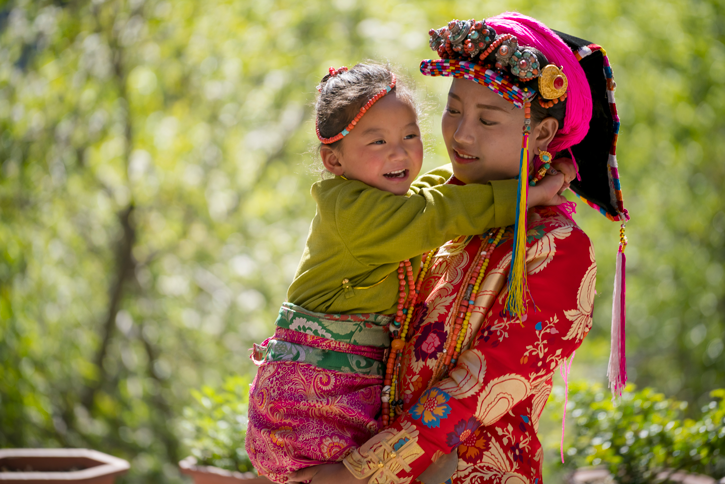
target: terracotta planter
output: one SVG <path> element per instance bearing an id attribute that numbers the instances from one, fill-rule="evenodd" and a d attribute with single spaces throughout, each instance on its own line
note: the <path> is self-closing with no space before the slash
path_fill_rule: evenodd
<path id="1" fill-rule="evenodd" d="M 258 476 L 251 472 L 243 473 L 229 471 L 211 466 L 197 466 L 195 457 L 189 457 L 179 462 L 179 466 L 182 472 L 193 477 L 195 484 L 237 484 L 241 482 L 248 484 L 271 484 L 271 481 L 264 477 Z"/>
<path id="2" fill-rule="evenodd" d="M 570 484 L 609 484 L 614 483 L 612 476 L 605 467 L 586 467 L 577 469 L 571 477 L 569 481 Z M 659 479 L 669 478 L 669 482 L 684 484 L 717 484 L 716 479 L 703 475 L 689 474 L 682 472 L 676 472 L 670 475 L 665 472 L 658 474 Z"/>
<path id="3" fill-rule="evenodd" d="M 52 482 L 80 483 L 85 484 L 114 484 L 116 476 L 126 473 L 129 468 L 129 462 L 97 451 L 85 449 L 0 449 L 0 483 L 34 484 Z"/>

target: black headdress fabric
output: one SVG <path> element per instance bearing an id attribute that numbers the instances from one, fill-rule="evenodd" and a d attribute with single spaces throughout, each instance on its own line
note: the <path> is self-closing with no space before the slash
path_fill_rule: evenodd
<path id="1" fill-rule="evenodd" d="M 570 148 L 576 160 L 581 177 L 581 181 L 575 179 L 571 183 L 571 189 L 576 193 L 607 211 L 611 215 L 618 218 L 619 214 L 616 204 L 616 200 L 609 174 L 608 162 L 610 153 L 614 148 L 615 123 L 609 102 L 605 72 L 604 57 L 601 51 L 597 50 L 580 60 L 580 64 L 586 75 L 591 90 L 593 111 L 588 133 L 580 143 Z M 574 52 L 593 43 L 561 32 L 554 31 Z M 561 152 L 558 156 L 568 156 L 568 152 Z"/>

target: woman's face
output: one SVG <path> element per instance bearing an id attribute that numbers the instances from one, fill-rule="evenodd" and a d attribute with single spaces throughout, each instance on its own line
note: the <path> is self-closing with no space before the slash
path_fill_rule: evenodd
<path id="1" fill-rule="evenodd" d="M 525 118 L 524 109 L 516 107 L 485 86 L 465 79 L 454 79 L 450 88 L 446 107 L 442 117 L 442 131 L 455 176 L 465 183 L 484 183 L 494 180 L 512 179 L 518 175 L 522 138 L 522 131 Z M 529 163 L 538 150 L 546 148 L 535 146 L 538 126 L 533 129 L 530 138 Z"/>

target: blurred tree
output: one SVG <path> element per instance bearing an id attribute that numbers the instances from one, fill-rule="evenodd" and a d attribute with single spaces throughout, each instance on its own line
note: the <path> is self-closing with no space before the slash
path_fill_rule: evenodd
<path id="1" fill-rule="evenodd" d="M 544 1 L 422 2 L 339 0 L 284 1 L 104 0 L 59 2 L 18 0 L 0 3 L 0 446 L 87 446 L 130 459 L 133 467 L 125 482 L 178 482 L 175 463 L 188 452 L 179 445 L 177 421 L 194 388 L 218 383 L 224 375 L 253 372 L 245 350 L 268 334 L 293 274 L 314 208 L 307 189 L 317 176 L 309 168 L 315 157 L 311 108 L 317 83 L 330 65 L 350 65 L 364 59 L 391 60 L 405 72 L 416 73 L 419 60 L 428 57 L 427 30 L 454 18 L 485 17 L 511 8 L 535 16 L 552 27 L 595 41 L 607 47 L 620 88 L 616 96 L 623 122 L 619 151 L 626 201 L 631 212 L 629 262 L 630 373 L 634 380 L 685 400 L 701 400 L 725 379 L 723 344 L 725 208 L 723 202 L 725 123 L 725 4 L 720 0 L 677 2 L 613 0 L 582 5 L 574 0 Z M 594 329 L 580 352 L 574 375 L 602 379 L 608 350 L 608 319 L 617 227 L 582 206 L 581 224 L 594 240 L 600 265 Z M 448 82 L 414 77 L 429 108 L 427 169 L 446 162 L 436 124 Z"/>

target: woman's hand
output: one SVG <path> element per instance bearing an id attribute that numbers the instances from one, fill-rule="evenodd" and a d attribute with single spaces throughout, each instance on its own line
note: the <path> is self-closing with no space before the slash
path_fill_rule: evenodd
<path id="1" fill-rule="evenodd" d="M 565 190 L 569 189 L 570 183 L 576 176 L 576 169 L 571 159 L 567 158 L 558 158 L 552 162 L 551 167 L 544 178 L 535 186 L 529 189 L 529 199 L 528 208 L 536 206 L 557 205 L 568 201 L 561 195 Z M 552 192 L 556 187 L 556 193 Z"/>
<path id="2" fill-rule="evenodd" d="M 290 482 L 310 482 L 310 484 L 367 484 L 367 479 L 360 480 L 355 478 L 342 463 L 336 463 L 334 464 L 327 464 L 310 467 L 302 469 L 288 476 Z"/>
<path id="3" fill-rule="evenodd" d="M 557 173 L 552 175 L 547 175 L 534 186 L 529 188 L 527 204 L 527 208 L 538 206 L 558 205 L 567 201 L 561 194 L 565 183 L 565 176 L 561 173 Z"/>
<path id="4" fill-rule="evenodd" d="M 575 166 L 572 160 L 568 158 L 558 158 L 552 162 L 550 172 L 553 173 L 557 173 L 558 172 L 563 174 L 565 178 L 565 181 L 561 191 L 558 193 L 560 194 L 565 190 L 569 188 L 570 182 L 576 178 L 577 171 Z"/>

